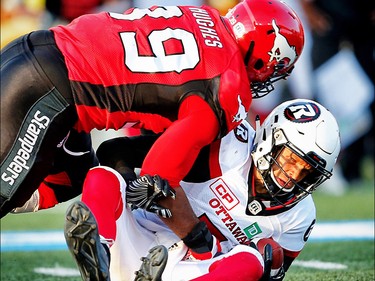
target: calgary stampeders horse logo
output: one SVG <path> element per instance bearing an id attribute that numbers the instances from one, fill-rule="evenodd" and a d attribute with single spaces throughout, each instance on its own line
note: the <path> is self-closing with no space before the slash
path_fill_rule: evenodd
<path id="1" fill-rule="evenodd" d="M 270 62 L 275 59 L 278 62 L 287 59 L 288 61 L 288 65 L 286 65 L 286 67 L 290 65 L 296 60 L 297 56 L 296 49 L 295 47 L 290 45 L 285 36 L 284 36 L 280 33 L 280 29 L 277 25 L 275 19 L 272 20 L 272 25 L 275 32 L 276 37 L 275 38 L 274 44 L 270 52 L 267 53 L 270 55 Z"/>
<path id="2" fill-rule="evenodd" d="M 237 114 L 233 116 L 233 118 L 232 122 L 240 122 L 246 118 L 247 117 L 247 113 L 245 108 L 242 102 L 240 95 L 239 94 L 237 98 L 238 102 L 238 109 Z"/>

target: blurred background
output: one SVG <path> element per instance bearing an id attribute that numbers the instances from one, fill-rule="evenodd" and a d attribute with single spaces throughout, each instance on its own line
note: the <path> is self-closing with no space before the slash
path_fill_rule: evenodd
<path id="1" fill-rule="evenodd" d="M 374 9 L 375 1 L 361 0 L 285 0 L 297 13 L 303 21 L 306 38 L 304 50 L 292 74 L 288 80 L 277 82 L 275 91 L 266 97 L 253 101 L 248 118 L 252 124 L 257 113 L 262 119 L 279 103 L 292 98 L 308 98 L 320 102 L 336 116 L 340 127 L 342 139 L 342 150 L 336 166 L 333 177 L 317 190 L 314 196 L 317 212 L 318 225 L 333 222 L 332 226 L 339 238 L 332 237 L 327 240 L 320 240 L 317 232 L 313 231 L 311 241 L 298 259 L 302 263 L 293 265 L 285 280 L 301 281 L 308 280 L 352 280 L 361 281 L 374 280 L 374 170 L 374 47 L 375 33 L 374 29 L 375 15 Z M 54 208 L 31 214 L 9 215 L 1 220 L 1 280 L 32 280 L 47 281 L 80 280 L 78 271 L 66 247 L 62 232 L 68 201 Z M 121 13 L 129 7 L 145 8 L 152 5 L 209 5 L 218 9 L 223 16 L 227 10 L 237 4 L 238 0 L 182 0 L 178 1 L 136 0 L 1 0 L 1 48 L 14 39 L 33 30 L 44 29 L 60 24 L 65 24 L 82 14 L 106 11 Z M 137 129 L 115 131 L 92 131 L 94 149 L 104 140 L 115 136 L 140 134 Z M 306 270 L 301 264 L 309 260 L 314 262 L 313 269 Z M 45 237 L 56 242 L 49 246 L 38 242 Z M 7 250 L 4 244 L 9 240 L 18 247 Z M 39 245 L 36 251 L 31 242 L 36 236 L 40 239 L 35 242 Z M 364 224 L 370 231 L 365 231 L 357 225 Z M 316 261 L 322 260 L 326 262 L 317 268 Z M 24 231 L 29 237 L 25 241 Z M 17 240 L 17 235 L 21 235 L 21 240 Z M 345 235 L 353 235 L 350 239 Z M 328 264 L 334 268 L 328 269 Z"/>
<path id="2" fill-rule="evenodd" d="M 224 16 L 228 9 L 234 6 L 239 1 L 235 0 L 180 0 L 178 1 L 162 0 L 105 0 L 17 0 L 1 0 L 1 48 L 10 41 L 24 34 L 37 29 L 43 29 L 60 24 L 65 24 L 77 17 L 84 14 L 105 11 L 116 12 L 121 13 L 131 7 L 146 8 L 152 5 L 194 5 L 199 6 L 204 4 L 212 6 L 220 10 Z"/>

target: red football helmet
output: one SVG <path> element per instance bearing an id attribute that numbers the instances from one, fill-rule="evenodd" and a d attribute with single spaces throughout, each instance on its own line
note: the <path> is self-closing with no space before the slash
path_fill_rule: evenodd
<path id="1" fill-rule="evenodd" d="M 303 27 L 299 18 L 293 10 L 283 2 L 278 0 L 244 0 L 229 11 L 224 18 L 231 30 L 243 56 L 251 86 L 254 98 L 258 98 L 267 94 L 273 90 L 273 82 L 287 77 L 293 68 L 295 63 L 301 54 L 304 44 L 304 34 Z"/>

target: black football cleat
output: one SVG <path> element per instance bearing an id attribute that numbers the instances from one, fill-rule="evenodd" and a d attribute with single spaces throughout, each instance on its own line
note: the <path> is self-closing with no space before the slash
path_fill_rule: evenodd
<path id="1" fill-rule="evenodd" d="M 101 244 L 95 217 L 90 210 L 83 202 L 79 201 L 72 204 L 67 210 L 64 231 L 66 242 L 70 251 L 72 254 L 78 266 L 81 276 L 84 281 L 110 281 L 109 268 L 109 248 L 105 245 Z"/>
<path id="2" fill-rule="evenodd" d="M 158 245 L 149 250 L 149 254 L 145 257 L 141 257 L 142 264 L 139 271 L 135 271 L 136 277 L 133 281 L 162 281 L 161 277 L 165 268 L 167 262 L 168 256 L 168 251 L 166 247 L 162 245 Z"/>

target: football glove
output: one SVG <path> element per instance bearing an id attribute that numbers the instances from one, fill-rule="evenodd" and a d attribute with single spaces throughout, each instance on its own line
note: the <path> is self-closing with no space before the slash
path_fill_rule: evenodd
<path id="1" fill-rule="evenodd" d="M 206 260 L 215 257 L 221 253 L 221 246 L 219 240 L 213 235 L 211 233 L 207 227 L 206 223 L 203 222 L 199 222 L 187 236 L 182 239 L 186 246 L 190 248 L 186 256 L 186 259 L 197 261 L 198 260 Z"/>
<path id="2" fill-rule="evenodd" d="M 129 182 L 126 191 L 126 200 L 129 205 L 133 208 L 141 208 L 145 210 L 156 214 L 162 217 L 166 218 L 170 218 L 172 215 L 171 211 L 167 208 L 165 208 L 156 203 L 159 199 L 170 197 L 175 200 L 175 192 L 170 186 L 168 182 L 157 175 L 153 176 L 148 175 L 144 175 L 134 180 Z"/>
<path id="3" fill-rule="evenodd" d="M 266 244 L 264 250 L 263 259 L 264 257 L 264 272 L 262 277 L 259 281 L 279 281 L 283 280 L 285 276 L 285 272 L 283 266 L 277 269 L 272 269 L 271 266 L 272 266 L 273 252 L 272 246 L 270 244 Z"/>
<path id="4" fill-rule="evenodd" d="M 270 244 L 266 244 L 264 248 L 263 258 L 264 260 L 264 272 L 262 278 L 259 280 L 262 281 L 270 281 L 271 275 L 272 257 L 272 247 Z"/>
<path id="5" fill-rule="evenodd" d="M 285 275 L 284 267 L 282 267 L 276 270 L 271 270 L 271 274 L 270 281 L 280 281 L 284 279 Z"/>

